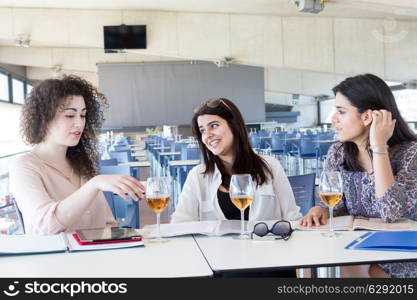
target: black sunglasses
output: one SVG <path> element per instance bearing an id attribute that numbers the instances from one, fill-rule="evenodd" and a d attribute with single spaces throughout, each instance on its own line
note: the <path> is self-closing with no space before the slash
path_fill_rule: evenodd
<path id="1" fill-rule="evenodd" d="M 269 233 L 271 233 L 277 236 L 273 239 L 282 239 L 286 241 L 290 238 L 293 231 L 294 231 L 291 226 L 290 222 L 283 220 L 279 220 L 281 221 L 278 221 L 272 225 L 271 229 L 269 229 L 267 224 L 263 222 L 256 223 L 251 234 L 251 239 L 256 239 L 256 237 L 261 238 L 265 236 Z"/>
<path id="2" fill-rule="evenodd" d="M 197 106 L 193 109 L 193 114 L 196 114 L 202 110 L 202 108 L 206 107 L 206 106 L 210 108 L 215 108 L 222 104 L 231 112 L 232 112 L 232 110 L 228 104 L 221 98 L 214 98 L 216 99 L 211 99 L 207 101 L 203 102 Z"/>

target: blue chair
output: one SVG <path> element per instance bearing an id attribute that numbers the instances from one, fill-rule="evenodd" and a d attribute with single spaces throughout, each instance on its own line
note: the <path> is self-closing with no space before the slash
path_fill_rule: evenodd
<path id="1" fill-rule="evenodd" d="M 110 151 L 109 153 L 111 158 L 116 158 L 118 163 L 122 163 L 126 162 L 133 161 L 133 157 L 131 156 L 131 152 L 130 150 L 128 151 Z"/>
<path id="2" fill-rule="evenodd" d="M 105 166 L 117 166 L 118 163 L 116 158 L 111 158 L 113 159 L 100 160 L 99 163 L 100 167 Z"/>
<path id="3" fill-rule="evenodd" d="M 188 147 L 183 147 L 181 151 L 181 160 L 200 160 L 200 151 L 198 147 L 190 147 L 186 146 Z"/>
<path id="4" fill-rule="evenodd" d="M 250 133 L 249 139 L 250 143 L 252 147 L 252 148 L 257 149 L 259 149 L 261 146 L 261 139 L 257 133 L 252 133 L 251 135 Z"/>
<path id="5" fill-rule="evenodd" d="M 116 145 L 115 144 L 114 149 L 116 152 L 125 151 L 129 151 L 131 150 L 130 146 L 122 145 Z"/>
<path id="6" fill-rule="evenodd" d="M 105 197 L 114 216 L 119 226 L 129 226 L 135 228 L 140 228 L 139 207 L 138 202 L 131 199 L 127 201 L 111 192 L 105 191 L 104 193 Z M 100 174 L 119 174 L 130 175 L 130 166 L 103 166 L 100 170 Z"/>
<path id="7" fill-rule="evenodd" d="M 22 215 L 14 198 L 13 197 L 11 203 L 9 203 L 0 207 L 0 216 L 10 215 L 13 218 L 14 215 L 19 225 L 19 228 L 13 233 L 16 234 L 25 234 L 25 230 L 24 223 Z"/>
<path id="8" fill-rule="evenodd" d="M 305 216 L 308 212 L 315 204 L 315 172 L 310 174 L 292 176 L 288 176 L 288 179 L 292 188 L 296 203 L 300 207 L 302 215 Z"/>
<path id="9" fill-rule="evenodd" d="M 274 154 L 284 154 L 285 150 L 285 132 L 281 132 L 277 133 L 274 133 L 271 137 L 271 153 Z"/>

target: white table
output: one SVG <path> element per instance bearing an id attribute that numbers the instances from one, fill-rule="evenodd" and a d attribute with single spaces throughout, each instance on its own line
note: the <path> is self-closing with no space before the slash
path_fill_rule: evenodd
<path id="1" fill-rule="evenodd" d="M 132 167 L 150 167 L 151 165 L 149 161 L 133 161 L 131 162 L 126 162 L 118 164 L 119 165 L 126 165 Z"/>
<path id="2" fill-rule="evenodd" d="M 136 152 L 132 153 L 132 156 L 137 157 L 146 157 L 147 155 L 147 153 L 145 152 Z"/>
<path id="3" fill-rule="evenodd" d="M 146 142 L 141 142 L 143 143 L 138 143 L 130 144 L 131 147 L 136 147 L 144 149 L 145 143 Z"/>
<path id="4" fill-rule="evenodd" d="M 411 261 L 409 260 L 417 261 L 417 252 L 379 251 L 357 250 L 347 250 L 343 248 L 353 240 L 367 231 L 343 231 L 341 237 L 333 239 L 322 237 L 320 232 L 304 231 L 294 231 L 292 237 L 287 241 L 280 240 L 270 241 L 236 240 L 232 236 L 214 237 L 196 236 L 195 238 L 201 250 L 214 272 L 243 271 L 259 271 L 263 269 L 286 269 L 348 265 L 373 263 Z"/>
<path id="5" fill-rule="evenodd" d="M 163 152 L 158 155 L 163 156 L 168 156 L 175 155 L 179 155 L 182 153 L 180 152 Z"/>
<path id="6" fill-rule="evenodd" d="M 339 141 L 337 140 L 316 140 L 316 142 L 321 143 L 335 143 Z"/>
<path id="7" fill-rule="evenodd" d="M 166 243 L 146 243 L 144 247 L 126 249 L 62 253 L 30 255 L 4 256 L 0 257 L 0 277 L 9 277 L 13 278 L 30 277 L 36 278 L 49 277 L 74 277 L 78 278 L 99 277 L 152 277 L 207 277 L 213 274 L 205 259 L 194 240 L 192 236 L 172 238 Z"/>
<path id="8" fill-rule="evenodd" d="M 200 164 L 200 160 L 173 160 L 168 162 L 168 164 L 171 166 L 177 166 L 175 167 L 184 166 L 189 166 L 196 165 Z"/>

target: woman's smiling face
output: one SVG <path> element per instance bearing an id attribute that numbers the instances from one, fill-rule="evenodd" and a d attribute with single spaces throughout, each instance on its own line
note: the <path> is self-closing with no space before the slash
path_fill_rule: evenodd
<path id="1" fill-rule="evenodd" d="M 210 151 L 215 155 L 222 157 L 233 155 L 233 151 L 232 149 L 234 137 L 232 132 L 226 120 L 216 115 L 212 115 L 206 114 L 198 117 L 197 121 L 201 135 L 202 142 L 207 148 Z"/>

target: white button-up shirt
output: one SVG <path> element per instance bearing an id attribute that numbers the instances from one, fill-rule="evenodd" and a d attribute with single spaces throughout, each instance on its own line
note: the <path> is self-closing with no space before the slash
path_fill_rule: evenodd
<path id="1" fill-rule="evenodd" d="M 192 169 L 188 175 L 179 199 L 179 203 L 172 217 L 171 222 L 175 223 L 196 221 L 217 220 L 226 220 L 218 202 L 217 192 L 221 183 L 221 174 L 216 165 L 213 174 L 204 175 L 205 164 L 200 164 Z M 296 205 L 294 196 L 290 185 L 286 175 L 281 165 L 275 158 L 268 156 L 260 156 L 268 163 L 273 175 L 273 179 L 269 178 L 263 185 L 257 188 L 254 199 L 250 207 L 249 216 L 249 221 L 266 220 L 279 220 L 283 219 L 289 221 L 301 218 L 300 208 Z"/>

